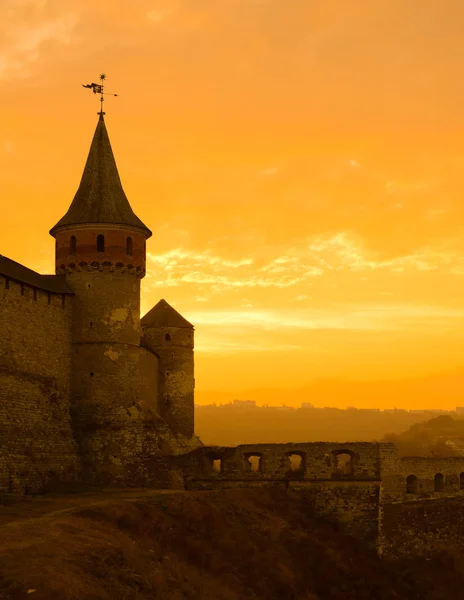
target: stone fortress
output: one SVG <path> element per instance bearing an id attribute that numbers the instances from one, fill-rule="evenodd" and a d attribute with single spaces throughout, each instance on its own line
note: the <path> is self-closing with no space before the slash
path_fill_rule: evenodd
<path id="1" fill-rule="evenodd" d="M 140 283 L 145 273 L 146 241 L 153 234 L 133 212 L 121 184 L 103 116 L 101 111 L 81 181 L 67 213 L 49 231 L 56 241 L 56 275 L 43 275 L 0 255 L 0 491 L 3 495 L 44 493 L 71 483 L 107 486 L 197 490 L 271 486 L 298 493 L 319 516 L 338 521 L 344 529 L 376 548 L 381 555 L 391 557 L 428 553 L 464 543 L 464 520 L 460 518 L 464 497 L 464 458 L 398 458 L 394 444 L 371 442 L 261 444 L 232 447 L 205 447 L 194 434 L 194 327 L 163 299 L 140 319 Z"/>

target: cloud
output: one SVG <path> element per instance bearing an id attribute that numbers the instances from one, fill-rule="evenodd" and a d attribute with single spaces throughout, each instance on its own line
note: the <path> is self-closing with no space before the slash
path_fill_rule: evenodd
<path id="1" fill-rule="evenodd" d="M 212 250 L 201 252 L 190 251 L 183 249 L 176 249 L 160 254 L 149 253 L 147 257 L 150 262 L 159 268 L 148 268 L 148 278 L 153 280 L 153 285 L 177 286 L 183 284 L 208 285 L 215 291 L 237 288 L 284 288 L 293 286 L 304 281 L 308 278 L 323 274 L 322 268 L 304 264 L 298 257 L 285 256 L 276 258 L 261 266 L 257 265 L 255 259 L 249 257 L 236 260 L 230 260 L 214 254 Z"/>
<path id="2" fill-rule="evenodd" d="M 257 175 L 261 177 L 269 177 L 275 175 L 280 171 L 277 167 L 270 167 L 261 170 L 257 172 Z"/>
<path id="3" fill-rule="evenodd" d="M 27 68 L 30 64 L 39 59 L 41 45 L 51 41 L 62 45 L 71 43 L 73 30 L 79 22 L 79 14 L 75 11 L 68 11 L 58 16 L 47 15 L 48 3 L 44 1 L 35 1 L 30 0 L 25 2 L 18 2 L 10 3 L 10 8 L 2 14 L 2 22 L 0 26 L 0 79 L 15 76 L 20 77 L 29 76 Z M 29 17 L 27 24 L 25 16 Z"/>
<path id="4" fill-rule="evenodd" d="M 195 343 L 195 352 L 206 353 L 212 353 L 216 354 L 221 353 L 228 354 L 232 354 L 244 352 L 260 352 L 258 353 L 268 352 L 272 353 L 279 352 L 286 352 L 303 351 L 307 348 L 301 345 L 291 344 L 270 344 L 257 345 L 255 341 L 248 342 L 240 341 L 237 342 L 220 339 L 211 340 L 203 339 Z"/>
<path id="5" fill-rule="evenodd" d="M 12 141 L 8 140 L 4 140 L 2 143 L 2 149 L 4 152 L 9 154 L 13 152 L 13 146 L 14 148 Z"/>
<path id="6" fill-rule="evenodd" d="M 421 194 L 430 190 L 438 184 L 441 183 L 437 180 L 405 181 L 388 180 L 385 184 L 385 188 L 388 194 L 396 195 L 399 194 L 409 194 L 407 195 Z"/>
<path id="7" fill-rule="evenodd" d="M 169 287 L 185 285 L 202 286 L 212 292 L 217 292 L 235 289 L 250 289 L 291 288 L 301 285 L 310 286 L 313 280 L 322 278 L 329 273 L 357 273 L 383 271 L 398 275 L 409 271 L 422 272 L 434 271 L 445 268 L 455 274 L 460 274 L 464 267 L 464 262 L 460 254 L 449 249 L 427 247 L 418 249 L 410 253 L 387 259 L 382 259 L 375 253 L 368 251 L 361 242 L 344 231 L 335 235 L 301 240 L 289 247 L 272 249 L 264 246 L 254 248 L 252 256 L 232 259 L 222 256 L 212 248 L 201 252 L 180 248 L 161 253 L 148 253 L 147 282 L 148 288 L 161 285 Z M 269 256 L 270 252 L 277 252 L 283 250 L 281 255 Z"/>
<path id="8" fill-rule="evenodd" d="M 389 331 L 393 330 L 402 331 L 415 328 L 418 324 L 441 327 L 445 324 L 451 325 L 452 321 L 464 319 L 464 309 L 451 309 L 446 307 L 429 305 L 397 304 L 388 305 L 378 304 L 369 305 L 351 305 L 335 310 L 309 308 L 297 310 L 242 310 L 216 311 L 208 310 L 196 312 L 192 311 L 186 317 L 198 327 L 201 326 L 206 336 L 208 327 L 220 327 L 223 334 L 232 335 L 237 335 L 237 330 L 242 328 L 266 331 L 331 329 L 352 330 L 384 330 Z"/>
<path id="9" fill-rule="evenodd" d="M 308 250 L 316 255 L 324 253 L 327 258 L 323 259 L 329 262 L 334 269 L 339 270 L 359 271 L 384 269 L 396 272 L 400 272 L 408 268 L 420 271 L 434 270 L 444 265 L 448 265 L 454 261 L 455 252 L 428 248 L 419 249 L 409 254 L 385 260 L 376 260 L 374 254 L 364 250 L 361 243 L 357 243 L 346 234 L 342 232 L 331 237 L 319 238 L 308 245 Z"/>
<path id="10" fill-rule="evenodd" d="M 171 16 L 175 13 L 173 10 L 159 10 L 155 9 L 147 12 L 146 15 L 149 21 L 157 24 L 167 20 Z"/>

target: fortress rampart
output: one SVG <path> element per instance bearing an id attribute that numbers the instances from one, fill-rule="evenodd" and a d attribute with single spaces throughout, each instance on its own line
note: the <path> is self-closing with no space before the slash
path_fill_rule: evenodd
<path id="1" fill-rule="evenodd" d="M 387 558 L 415 555 L 427 555 L 436 551 L 462 546 L 464 542 L 464 524 L 460 518 L 459 508 L 464 501 L 464 458 L 398 458 L 394 444 L 377 442 L 354 442 L 334 443 L 321 442 L 315 443 L 261 444 L 232 447 L 202 447 L 171 461 L 170 470 L 182 473 L 186 489 L 196 490 L 259 487 L 281 487 L 301 494 L 303 500 L 318 516 L 339 523 L 345 531 L 361 539 Z"/>
<path id="2" fill-rule="evenodd" d="M 10 274 L 0 274 L 0 303 L 2 315 L 0 327 L 0 487 L 4 490 L 13 492 L 41 489 L 54 479 L 65 480 L 76 478 L 80 468 L 77 447 L 71 428 L 69 406 L 70 347 L 71 343 L 70 316 L 72 295 L 69 290 L 61 292 L 55 282 L 48 287 L 46 280 L 26 283 L 15 278 Z"/>

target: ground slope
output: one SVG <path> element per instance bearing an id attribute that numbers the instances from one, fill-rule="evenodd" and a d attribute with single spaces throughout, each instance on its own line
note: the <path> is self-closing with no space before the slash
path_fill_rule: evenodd
<path id="1" fill-rule="evenodd" d="M 454 560 L 447 557 L 423 563 L 387 565 L 332 525 L 313 519 L 297 495 L 290 495 L 283 490 L 256 489 L 202 492 L 129 490 L 125 491 L 103 490 L 77 494 L 48 495 L 12 506 L 0 506 L 0 600 L 30 598 L 34 600 L 130 600 L 134 599 L 191 600 L 361 600 L 365 599 L 388 600 L 443 600 L 456 597 L 464 587 L 464 580 Z"/>

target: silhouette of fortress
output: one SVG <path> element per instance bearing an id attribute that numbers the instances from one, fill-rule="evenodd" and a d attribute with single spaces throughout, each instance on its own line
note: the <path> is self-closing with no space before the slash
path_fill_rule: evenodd
<path id="1" fill-rule="evenodd" d="M 56 275 L 42 275 L 0 255 L 0 358 L 1 394 L 0 419 L 3 431 L 1 438 L 1 488 L 40 489 L 50 477 L 72 479 L 83 467 L 83 476 L 94 482 L 122 480 L 128 463 L 162 453 L 178 453 L 200 445 L 194 434 L 194 327 L 163 299 L 140 319 L 140 283 L 145 274 L 146 241 L 153 233 L 133 212 L 122 187 L 102 112 L 99 118 L 79 187 L 67 212 L 49 232 L 55 238 Z"/>
<path id="2" fill-rule="evenodd" d="M 132 210 L 122 187 L 103 116 L 101 112 L 80 184 L 68 211 L 49 232 L 56 240 L 56 275 L 43 275 L 0 255 L 0 495 L 48 492 L 68 483 L 195 490 L 243 487 L 283 487 L 290 493 L 297 492 L 317 515 L 340 522 L 346 530 L 369 543 L 385 556 L 419 555 L 463 545 L 464 520 L 459 517 L 464 497 L 464 458 L 398 458 L 394 444 L 373 442 L 253 444 L 230 447 L 205 447 L 194 433 L 194 327 L 163 299 L 140 319 L 140 282 L 145 273 L 146 240 L 153 234 Z"/>

